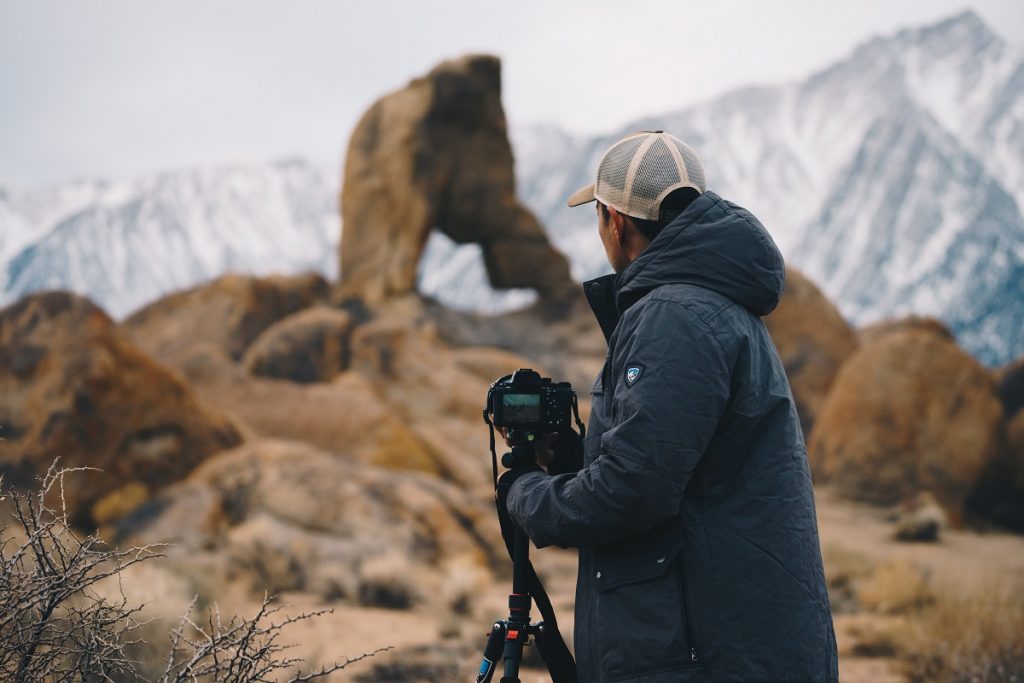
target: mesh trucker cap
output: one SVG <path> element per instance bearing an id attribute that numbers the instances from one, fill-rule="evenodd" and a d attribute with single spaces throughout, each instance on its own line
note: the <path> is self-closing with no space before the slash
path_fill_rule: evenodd
<path id="1" fill-rule="evenodd" d="M 598 166 L 596 182 L 580 189 L 568 198 L 567 205 L 572 207 L 596 200 L 634 218 L 659 221 L 669 218 L 661 214 L 661 203 L 668 194 L 683 187 L 691 187 L 703 194 L 706 188 L 703 166 L 698 156 L 688 145 L 678 138 L 662 131 L 641 131 L 629 135 L 612 145 L 602 157 Z"/>

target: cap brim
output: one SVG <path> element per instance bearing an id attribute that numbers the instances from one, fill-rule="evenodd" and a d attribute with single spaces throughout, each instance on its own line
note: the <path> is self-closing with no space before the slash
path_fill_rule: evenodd
<path id="1" fill-rule="evenodd" d="M 595 184 L 590 184 L 581 188 L 575 192 L 568 198 L 567 203 L 568 207 L 575 207 L 595 200 L 596 198 L 594 194 Z"/>

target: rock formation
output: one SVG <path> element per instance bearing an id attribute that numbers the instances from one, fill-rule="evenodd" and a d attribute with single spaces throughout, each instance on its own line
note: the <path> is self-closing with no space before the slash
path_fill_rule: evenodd
<path id="1" fill-rule="evenodd" d="M 786 288 L 778 306 L 764 321 L 775 343 L 790 382 L 805 434 L 809 433 L 835 375 L 841 365 L 857 346 L 856 336 L 837 309 L 810 280 L 793 268 L 788 268 L 786 274 Z"/>
<path id="2" fill-rule="evenodd" d="M 61 467 L 93 467 L 102 471 L 68 475 L 63 494 L 77 524 L 94 524 L 93 507 L 118 508 L 118 504 L 100 500 L 109 495 L 134 500 L 183 477 L 210 454 L 237 444 L 241 438 L 232 423 L 202 407 L 179 377 L 153 361 L 125 339 L 108 315 L 85 299 L 65 292 L 48 292 L 29 296 L 0 312 L 0 461 L 8 482 L 29 487 L 59 457 Z"/>
<path id="3" fill-rule="evenodd" d="M 174 542 L 176 555 L 191 563 L 196 555 L 212 549 L 215 569 L 249 584 L 254 592 L 298 590 L 319 594 L 324 599 L 372 600 L 365 590 L 381 588 L 380 558 L 395 562 L 404 575 L 390 579 L 403 582 L 393 590 L 432 591 L 441 587 L 444 570 L 463 562 L 486 570 L 507 564 L 491 505 L 433 477 L 415 473 L 389 471 L 350 461 L 301 443 L 273 440 L 250 442 L 207 461 L 187 479 L 171 487 L 121 521 L 114 530 L 121 542 Z"/>
<path id="4" fill-rule="evenodd" d="M 352 337 L 352 370 L 370 380 L 403 421 L 432 452 L 435 459 L 442 464 L 445 477 L 484 494 L 492 490 L 487 428 L 480 417 L 491 381 L 522 367 L 530 367 L 531 363 L 514 354 L 496 349 L 451 350 L 446 347 L 430 323 L 410 324 L 407 314 L 400 314 L 392 309 L 389 313 L 357 328 Z"/>
<path id="5" fill-rule="evenodd" d="M 344 228 L 340 249 L 341 297 L 359 297 L 371 305 L 415 291 L 417 267 L 430 231 L 437 228 L 457 243 L 480 243 L 490 281 L 495 288 L 534 287 L 545 297 L 575 290 L 566 258 L 552 247 L 535 216 L 516 199 L 513 157 L 501 102 L 500 61 L 492 56 L 469 56 L 441 64 L 426 75 L 377 101 L 361 118 L 348 145 L 341 202 Z"/>
<path id="6" fill-rule="evenodd" d="M 909 329 L 890 333 L 856 351 L 841 368 L 820 411 L 809 444 L 812 465 L 819 480 L 831 481 L 844 496 L 879 503 L 892 503 L 923 491 L 931 491 L 937 500 L 957 515 L 984 471 L 999 454 L 1002 445 L 1003 411 L 990 376 L 978 363 L 944 335 L 920 329 Z"/>
<path id="7" fill-rule="evenodd" d="M 342 372 L 329 381 L 305 384 L 250 375 L 214 345 L 195 346 L 192 353 L 182 361 L 182 368 L 197 395 L 205 402 L 229 414 L 248 438 L 271 438 L 301 441 L 347 459 L 394 469 L 408 469 L 443 475 L 448 469 L 416 435 L 393 407 L 386 402 L 382 390 L 365 377 L 355 372 Z"/>
<path id="8" fill-rule="evenodd" d="M 328 296 L 329 286 L 322 276 L 315 274 L 261 277 L 228 274 L 202 285 L 164 297 L 136 312 L 124 321 L 123 326 L 137 345 L 161 361 L 177 365 L 193 345 L 204 343 L 216 344 L 235 360 L 240 359 L 245 350 L 263 331 L 281 318 L 313 305 Z"/>
<path id="9" fill-rule="evenodd" d="M 303 383 L 326 381 L 346 368 L 349 362 L 349 339 L 354 323 L 353 317 L 344 311 L 321 306 L 317 306 L 289 316 L 270 326 L 249 346 L 242 359 L 242 365 L 252 374 Z"/>

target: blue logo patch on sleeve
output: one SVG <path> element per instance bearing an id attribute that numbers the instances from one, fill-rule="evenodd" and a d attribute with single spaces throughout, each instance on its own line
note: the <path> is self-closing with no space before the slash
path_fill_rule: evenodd
<path id="1" fill-rule="evenodd" d="M 628 387 L 636 383 L 643 373 L 644 367 L 641 365 L 628 365 L 625 371 L 625 381 Z"/>

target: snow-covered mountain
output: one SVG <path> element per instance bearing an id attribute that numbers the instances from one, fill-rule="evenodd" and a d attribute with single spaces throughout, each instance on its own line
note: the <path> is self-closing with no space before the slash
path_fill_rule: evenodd
<path id="1" fill-rule="evenodd" d="M 90 296 L 115 316 L 122 316 L 162 295 L 232 271 L 259 274 L 316 270 L 335 278 L 340 222 L 337 201 L 338 176 L 296 159 L 267 164 L 240 165 L 167 172 L 123 182 L 83 181 L 19 190 L 0 190 L 0 277 L 3 303 L 40 289 L 66 288 Z"/>
<path id="2" fill-rule="evenodd" d="M 963 344 L 987 363 L 1003 363 L 1024 352 L 1024 51 L 1006 44 L 970 11 L 932 26 L 873 40 L 856 49 L 849 58 L 802 81 L 776 87 L 745 89 L 681 111 L 636 121 L 605 137 L 564 141 L 550 128 L 516 131 L 517 140 L 560 140 L 559 144 L 517 145 L 545 157 L 529 159 L 521 173 L 537 169 L 545 177 L 523 176 L 520 184 L 526 201 L 537 210 L 558 245 L 572 255 L 576 276 L 583 278 L 607 271 L 603 250 L 594 236 L 593 212 L 564 207 L 564 197 L 591 180 L 603 150 L 626 132 L 639 129 L 665 129 L 687 140 L 702 155 L 710 188 L 755 212 L 772 233 L 788 260 L 808 273 L 856 324 L 911 312 L 938 316 L 951 325 Z"/>
<path id="3" fill-rule="evenodd" d="M 556 244 L 571 257 L 574 275 L 581 279 L 608 271 L 591 210 L 565 208 L 564 198 L 591 180 L 602 152 L 624 133 L 639 129 L 665 129 L 687 140 L 703 157 L 710 188 L 754 211 L 770 230 L 789 260 L 814 278 L 855 324 L 912 312 L 946 319 L 966 347 L 988 363 L 1002 363 L 1024 353 L 1024 51 L 1006 44 L 970 11 L 934 25 L 871 40 L 842 61 L 797 83 L 738 90 L 698 106 L 633 122 L 605 136 L 581 139 L 553 125 L 512 129 L 520 197 L 539 214 Z M 66 287 L 89 295 L 120 316 L 163 294 L 232 270 L 261 273 L 315 269 L 336 277 L 336 246 L 340 231 L 337 207 L 338 174 L 298 161 L 171 172 L 124 182 L 74 182 L 24 190 L 0 189 L 0 304 L 43 287 Z M 524 292 L 495 293 L 487 284 L 478 246 L 456 246 L 438 233 L 430 239 L 419 273 L 421 290 L 461 309 L 503 310 L 531 300 Z"/>

